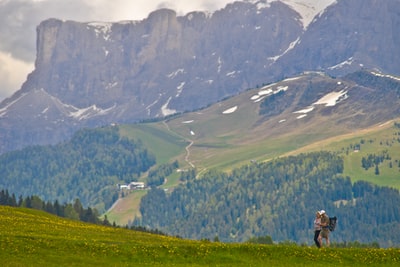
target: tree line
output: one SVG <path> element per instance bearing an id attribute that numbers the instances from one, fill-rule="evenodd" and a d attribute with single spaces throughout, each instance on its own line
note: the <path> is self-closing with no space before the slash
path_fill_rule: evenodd
<path id="1" fill-rule="evenodd" d="M 17 200 L 15 194 L 9 194 L 8 190 L 0 190 L 0 205 L 7 206 L 18 207 L 22 207 L 45 211 L 58 216 L 90 223 L 99 224 L 111 225 L 105 216 L 104 221 L 100 220 L 98 211 L 89 207 L 85 209 L 79 199 L 75 199 L 74 203 L 68 203 L 60 204 L 58 200 L 53 201 L 55 202 L 48 201 L 44 201 L 39 197 L 34 195 L 25 197 L 19 196 Z"/>
<path id="2" fill-rule="evenodd" d="M 95 209 L 90 207 L 84 208 L 80 200 L 76 199 L 71 203 L 67 203 L 61 204 L 57 199 L 53 202 L 49 201 L 44 201 L 39 197 L 34 195 L 25 197 L 20 196 L 16 198 L 15 194 L 11 194 L 6 190 L 0 190 L 0 205 L 4 206 L 19 207 L 41 210 L 54 215 L 65 218 L 100 225 L 119 228 L 120 226 L 116 225 L 115 222 L 110 222 L 107 217 L 101 218 L 98 211 Z M 125 228 L 127 229 L 161 235 L 167 235 L 158 229 L 150 229 L 140 226 L 130 226 L 126 225 Z"/>
<path id="3" fill-rule="evenodd" d="M 141 174 L 155 164 L 155 157 L 144 146 L 140 140 L 133 140 L 120 136 L 118 127 L 104 127 L 95 129 L 83 129 L 79 131 L 68 141 L 53 146 L 33 146 L 17 151 L 10 152 L 0 155 L 0 188 L 7 188 L 10 192 L 27 197 L 33 193 L 45 200 L 52 200 L 57 199 L 62 202 L 72 202 L 75 198 L 79 198 L 83 205 L 93 207 L 102 212 L 108 209 L 118 198 L 118 192 L 116 184 L 137 181 Z"/>
<path id="4" fill-rule="evenodd" d="M 400 82 L 394 79 L 389 78 L 387 77 L 383 77 L 376 75 L 375 75 L 370 72 L 365 70 L 362 70 L 346 75 L 345 78 L 354 81 L 358 84 L 362 86 L 377 88 L 379 88 L 382 94 L 386 93 L 391 91 L 396 92 L 397 96 L 400 96 Z"/>

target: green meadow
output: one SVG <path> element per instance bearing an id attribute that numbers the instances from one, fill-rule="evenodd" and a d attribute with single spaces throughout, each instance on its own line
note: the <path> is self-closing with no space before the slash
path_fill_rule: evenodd
<path id="1" fill-rule="evenodd" d="M 384 125 L 380 125 L 352 133 L 334 137 L 318 142 L 313 143 L 300 149 L 291 152 L 286 155 L 305 152 L 324 150 L 336 152 L 343 157 L 344 167 L 344 175 L 351 177 L 353 182 L 361 180 L 370 182 L 377 185 L 392 187 L 400 190 L 400 128 L 394 126 L 394 120 Z M 378 165 L 379 169 L 379 176 L 375 172 L 375 168 L 371 168 L 367 169 L 363 168 L 361 163 L 363 158 L 367 158 L 369 155 L 387 155 L 387 159 Z"/>
<path id="2" fill-rule="evenodd" d="M 188 117 L 178 118 L 165 122 L 121 126 L 121 133 L 127 137 L 141 139 L 150 152 L 156 155 L 157 163 L 161 164 L 178 160 L 181 168 L 188 168 L 194 166 L 200 174 L 203 170 L 214 169 L 228 171 L 247 164 L 251 161 L 266 161 L 274 158 L 308 152 L 325 150 L 339 153 L 344 159 L 344 174 L 350 176 L 353 182 L 363 180 L 383 186 L 388 186 L 400 189 L 399 169 L 400 163 L 400 129 L 393 125 L 395 121 L 391 121 L 384 125 L 376 125 L 366 129 L 359 130 L 349 133 L 343 130 L 340 134 L 326 134 L 322 128 L 320 133 L 316 130 L 312 133 L 296 131 L 281 135 L 264 138 L 259 137 L 260 128 L 256 131 L 248 128 L 249 121 L 239 126 L 242 120 L 228 123 L 246 131 L 236 131 L 224 124 L 220 124 L 220 129 L 216 126 L 212 115 L 207 115 L 205 120 L 197 119 L 200 127 L 196 130 L 180 122 L 190 118 L 189 114 Z M 366 170 L 361 165 L 361 160 L 369 155 L 380 155 L 385 152 L 390 156 L 390 160 L 386 160 L 379 165 L 380 175 L 376 175 L 374 167 Z M 199 136 L 190 136 L 188 133 L 190 129 L 197 132 Z M 361 145 L 359 150 L 354 149 L 355 145 Z M 221 132 L 231 133 L 225 135 Z"/>
<path id="3" fill-rule="evenodd" d="M 314 247 L 299 246 L 290 244 L 284 245 L 231 244 L 217 242 L 184 240 L 178 238 L 139 232 L 122 228 L 115 228 L 95 225 L 64 219 L 36 210 L 0 206 L 0 261 L 3 266 L 279 266 L 400 266 L 400 249 L 344 248 L 330 248 L 318 249 Z"/>

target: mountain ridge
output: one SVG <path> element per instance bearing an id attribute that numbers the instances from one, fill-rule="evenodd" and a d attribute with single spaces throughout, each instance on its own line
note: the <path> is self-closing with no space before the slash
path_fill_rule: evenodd
<path id="1" fill-rule="evenodd" d="M 79 22 L 50 19 L 38 25 L 37 56 L 34 70 L 17 93 L 0 103 L 0 125 L 3 130 L 0 134 L 0 153 L 33 144 L 51 144 L 70 137 L 78 128 L 100 126 L 115 123 L 132 123 L 198 109 L 262 84 L 273 82 L 308 71 L 323 71 L 339 77 L 363 68 L 376 69 L 384 74 L 399 75 L 396 44 L 400 43 L 392 25 L 400 23 L 395 15 L 397 0 L 386 1 L 382 4 L 372 0 L 364 1 L 354 0 L 350 1 L 324 1 L 326 8 L 319 9 L 310 7 L 318 15 L 306 26 L 301 21 L 303 15 L 294 7 L 295 1 L 254 1 L 234 2 L 208 16 L 205 12 L 192 12 L 184 16 L 177 16 L 176 11 L 165 9 L 154 11 L 145 20 L 117 23 Z M 68 113 L 59 112 L 60 102 L 75 110 L 75 116 L 85 112 L 86 117 L 75 117 Z M 32 99 L 30 103 L 18 101 L 23 94 Z M 35 95 L 35 90 L 44 90 L 47 94 Z M 376 16 L 373 10 L 386 16 Z M 359 5 L 362 12 L 355 11 Z"/>

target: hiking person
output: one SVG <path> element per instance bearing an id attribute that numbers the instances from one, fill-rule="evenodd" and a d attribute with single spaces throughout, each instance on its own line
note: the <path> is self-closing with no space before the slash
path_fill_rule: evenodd
<path id="1" fill-rule="evenodd" d="M 319 211 L 317 211 L 315 215 L 314 224 L 314 241 L 317 247 L 319 248 L 321 247 L 320 242 L 320 238 L 319 238 L 321 230 L 321 215 Z"/>
<path id="2" fill-rule="evenodd" d="M 320 211 L 321 217 L 321 229 L 322 227 L 319 237 L 319 241 L 322 248 L 323 244 L 323 239 L 325 239 L 326 245 L 328 248 L 330 244 L 329 237 L 330 230 L 329 229 L 329 218 L 324 209 Z"/>

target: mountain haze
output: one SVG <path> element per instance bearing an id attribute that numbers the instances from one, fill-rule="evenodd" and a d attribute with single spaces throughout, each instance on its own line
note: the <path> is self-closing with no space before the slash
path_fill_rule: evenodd
<path id="1" fill-rule="evenodd" d="M 363 68 L 376 69 L 377 73 L 400 75 L 397 26 L 399 24 L 399 0 L 377 1 L 372 0 L 330 1 L 240 1 L 229 4 L 224 8 L 213 13 L 192 12 L 184 16 L 177 16 L 175 11 L 167 9 L 156 10 L 142 21 L 107 22 L 80 22 L 51 19 L 42 22 L 37 29 L 37 56 L 34 69 L 18 92 L 0 104 L 0 152 L 18 149 L 33 144 L 53 144 L 69 138 L 80 127 L 92 127 L 114 123 L 130 123 L 198 109 L 257 86 L 312 70 L 323 71 L 334 76 L 341 76 Z"/>
<path id="2" fill-rule="evenodd" d="M 359 71 L 340 78 L 331 77 L 321 72 L 311 72 L 249 90 L 200 110 L 180 114 L 157 121 L 127 125 L 120 125 L 81 131 L 69 142 L 54 146 L 36 146 L 0 155 L 2 185 L 17 195 L 35 194 L 52 201 L 56 198 L 69 201 L 79 197 L 83 204 L 89 204 L 104 211 L 117 199 L 117 183 L 127 183 L 139 179 L 150 184 L 150 173 L 159 173 L 152 181 L 159 180 L 153 189 L 119 193 L 121 197 L 111 210 L 114 214 L 124 212 L 128 214 L 124 225 L 129 222 L 188 238 L 195 239 L 219 237 L 221 241 L 243 241 L 254 236 L 270 235 L 277 241 L 291 240 L 308 243 L 311 239 L 310 226 L 314 211 L 323 207 L 331 214 L 340 216 L 340 227 L 333 237 L 338 242 L 354 241 L 369 242 L 378 241 L 383 247 L 398 244 L 400 237 L 392 232 L 399 225 L 398 190 L 380 186 L 399 188 L 398 173 L 400 169 L 399 111 L 400 81 L 398 77 L 367 71 Z M 327 139 L 336 141 L 353 134 L 359 136 L 336 146 L 334 150 L 325 149 L 328 143 L 320 144 Z M 180 170 L 167 173 L 157 167 L 177 159 Z M 315 153 L 298 155 L 298 150 L 315 143 Z M 361 133 L 372 128 L 386 130 L 369 137 Z M 353 162 L 350 166 L 345 158 L 347 154 L 360 155 L 351 158 Z M 148 175 L 139 175 L 155 163 L 155 171 L 149 170 Z M 364 158 L 368 158 L 369 170 L 362 169 Z M 289 214 L 297 215 L 288 222 L 283 219 Z M 348 177 L 349 169 L 358 172 Z M 140 162 L 148 164 L 135 170 Z M 364 181 L 369 180 L 381 186 L 370 184 Z M 285 157 L 289 153 L 297 157 Z M 379 167 L 379 175 L 373 172 Z M 139 212 L 141 216 L 133 220 Z M 315 198 L 322 201 L 315 203 Z"/>

